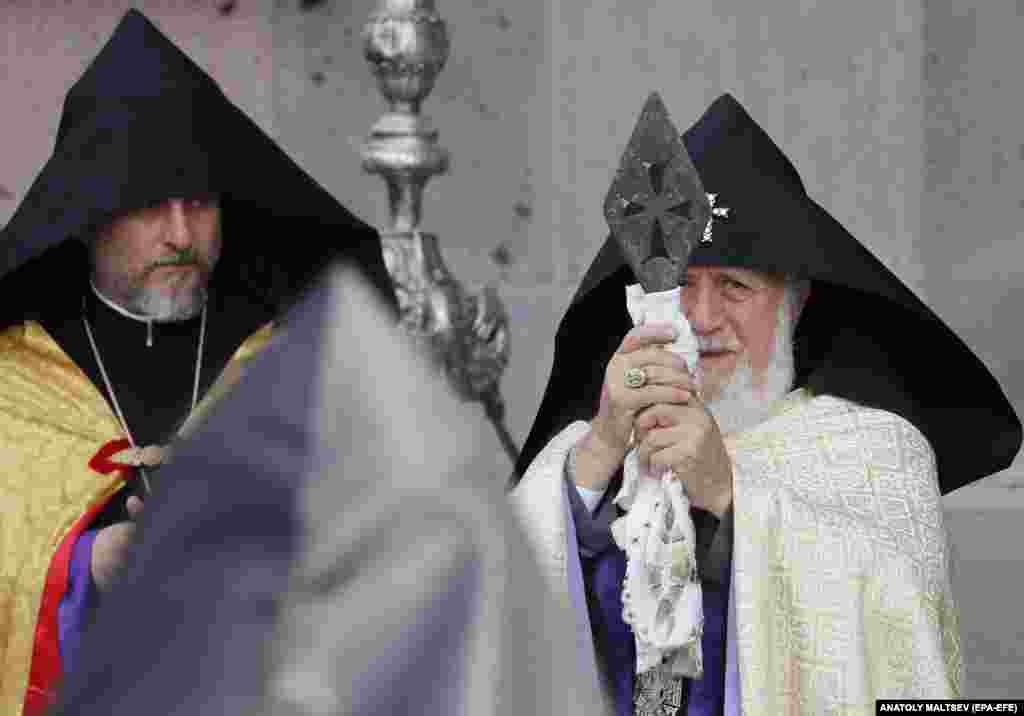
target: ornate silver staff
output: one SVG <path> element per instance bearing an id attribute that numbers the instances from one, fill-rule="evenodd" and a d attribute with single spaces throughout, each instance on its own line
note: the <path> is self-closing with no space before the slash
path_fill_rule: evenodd
<path id="1" fill-rule="evenodd" d="M 680 334 L 667 349 L 683 356 L 699 380 L 697 341 L 682 310 L 678 287 L 687 284 L 687 267 L 692 251 L 706 234 L 710 239 L 711 199 L 705 192 L 697 170 L 658 93 L 648 95 L 604 203 L 605 218 L 643 290 L 637 292 L 627 289 L 639 312 L 629 311 L 638 322 L 665 322 L 674 325 Z M 625 532 L 613 529 L 617 544 L 626 552 L 627 564 L 623 591 L 624 619 L 631 625 L 636 639 L 638 673 L 634 693 L 634 714 L 684 714 L 683 677 L 698 678 L 704 673 L 700 636 L 704 612 L 694 613 L 686 603 L 690 598 L 701 604 L 700 582 L 696 575 L 694 533 L 685 490 L 638 477 L 640 470 L 624 465 L 624 485 L 640 479 L 650 499 L 634 502 L 618 528 L 628 525 Z M 659 555 L 643 548 L 648 538 L 668 546 Z M 634 535 L 640 526 L 650 534 L 626 541 L 622 534 Z M 639 386 L 646 382 L 646 374 L 639 368 Z M 634 369 L 626 372 L 627 385 Z"/>
<path id="2" fill-rule="evenodd" d="M 403 325 L 419 341 L 446 374 L 457 394 L 464 400 L 481 401 L 510 459 L 517 460 L 519 450 L 504 424 L 504 404 L 498 385 L 508 361 L 507 314 L 494 288 L 489 286 L 478 293 L 468 293 L 445 266 L 435 235 L 419 231 L 424 186 L 431 176 L 448 171 L 448 153 L 437 144 L 437 131 L 419 110 L 450 53 L 446 25 L 436 10 L 434 0 L 379 0 L 364 30 L 364 55 L 390 108 L 376 123 L 363 150 L 363 170 L 382 176 L 388 185 L 390 225 L 382 234 L 384 258 L 395 287 Z"/>

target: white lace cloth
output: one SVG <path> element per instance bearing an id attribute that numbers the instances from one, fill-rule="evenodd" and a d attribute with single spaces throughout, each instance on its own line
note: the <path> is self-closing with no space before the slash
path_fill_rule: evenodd
<path id="1" fill-rule="evenodd" d="M 702 676 L 701 638 L 703 623 L 702 596 L 695 555 L 695 529 L 689 512 L 690 504 L 680 481 L 669 470 L 657 480 L 641 473 L 637 451 L 635 447 L 625 458 L 623 486 L 614 501 L 628 513 L 611 524 L 613 539 L 626 553 L 627 565 L 623 593 L 623 618 L 634 630 L 637 650 L 637 673 L 642 674 L 660 664 L 672 674 L 695 678 Z M 652 322 L 669 322 L 678 330 L 678 337 L 668 348 L 684 357 L 692 373 L 696 375 L 698 355 L 697 342 L 680 308 L 680 289 L 646 294 L 640 285 L 627 286 L 627 307 L 635 325 Z"/>

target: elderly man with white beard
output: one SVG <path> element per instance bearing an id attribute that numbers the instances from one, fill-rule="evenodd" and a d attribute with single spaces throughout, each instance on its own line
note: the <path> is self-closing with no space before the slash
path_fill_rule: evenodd
<path id="1" fill-rule="evenodd" d="M 682 459 L 696 459 L 719 468 L 702 473 L 702 483 L 691 485 L 690 498 L 693 505 L 721 516 L 731 503 L 731 489 L 720 437 L 759 424 L 792 388 L 795 375 L 793 328 L 811 289 L 808 282 L 741 268 L 692 267 L 680 297 L 699 346 L 701 380 L 699 385 L 681 358 L 661 349 L 678 336 L 668 324 L 638 326 L 628 333 L 606 368 L 605 392 L 589 432 L 574 450 L 574 481 L 592 501 L 606 487 L 623 462 L 632 436 L 644 464 L 669 468 Z M 645 370 L 647 385 L 637 390 L 613 379 L 638 366 Z M 698 415 L 692 415 L 701 401 L 705 405 Z"/>
<path id="2" fill-rule="evenodd" d="M 575 607 L 578 655 L 617 715 L 874 714 L 876 698 L 959 698 L 962 671 L 958 614 L 950 588 L 950 558 L 940 495 L 1008 466 L 1021 445 L 1021 424 L 998 384 L 978 358 L 904 284 L 809 196 L 791 162 L 731 95 L 722 95 L 682 138 L 711 206 L 704 238 L 692 251 L 678 299 L 700 350 L 695 371 L 666 347 L 678 338 L 678 327 L 646 321 L 636 326 L 623 296 L 639 278 L 610 236 L 585 276 L 559 328 L 550 380 L 519 463 L 513 496 L 556 592 Z M 670 475 L 683 486 L 692 522 L 662 506 L 668 532 L 630 522 L 629 465 L 644 475 Z M 694 555 L 680 573 L 650 571 L 638 582 L 627 569 L 633 541 L 649 554 Z M 650 205 L 683 207 L 663 168 L 650 164 L 646 196 Z M 667 640 L 682 624 L 685 639 Z M 924 360 L 942 371 L 922 370 Z"/>

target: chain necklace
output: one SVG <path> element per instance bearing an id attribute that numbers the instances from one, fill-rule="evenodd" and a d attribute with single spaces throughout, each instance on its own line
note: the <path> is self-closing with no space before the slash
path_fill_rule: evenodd
<path id="1" fill-rule="evenodd" d="M 118 418 L 132 448 L 138 448 L 121 408 L 112 384 L 106 370 L 86 314 L 85 296 L 83 298 L 82 322 L 94 356 Z M 189 416 L 194 411 L 198 401 L 198 397 L 205 338 L 207 311 L 207 307 L 205 303 L 201 315 L 200 332 L 198 342 L 192 398 Z M 151 486 L 145 469 L 141 463 L 138 467 L 147 495 L 152 493 Z M 151 338 L 151 322 L 146 319 L 148 323 Z M 101 294 L 93 287 L 94 291 L 102 298 Z M 146 344 L 151 345 L 151 339 Z M 155 446 L 159 451 L 159 446 Z"/>

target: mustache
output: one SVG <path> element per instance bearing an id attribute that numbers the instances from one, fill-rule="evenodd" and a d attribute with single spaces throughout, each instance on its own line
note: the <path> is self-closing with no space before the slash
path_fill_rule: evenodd
<path id="1" fill-rule="evenodd" d="M 699 350 L 701 352 L 735 351 L 739 351 L 741 347 L 736 339 L 719 336 L 696 336 Z"/>
<path id="2" fill-rule="evenodd" d="M 153 262 L 147 267 L 147 271 L 151 271 L 158 268 L 166 266 L 187 265 L 201 265 L 202 261 L 194 248 L 190 247 L 185 247 L 172 254 L 161 258 Z"/>

